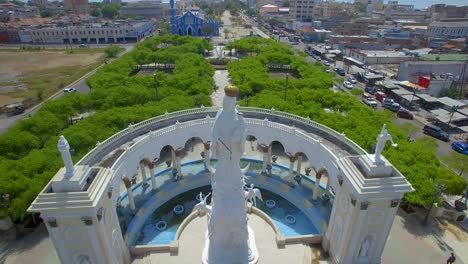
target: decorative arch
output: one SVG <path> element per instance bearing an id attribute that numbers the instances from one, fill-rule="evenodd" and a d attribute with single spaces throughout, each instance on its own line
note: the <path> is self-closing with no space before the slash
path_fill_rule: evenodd
<path id="1" fill-rule="evenodd" d="M 175 149 L 172 145 L 166 145 L 161 148 L 159 158 L 157 162 L 158 166 L 160 164 L 162 164 L 169 160 L 172 160 L 172 152 L 176 150 Z"/>
<path id="2" fill-rule="evenodd" d="M 197 35 L 198 36 L 202 36 L 202 32 L 200 28 L 198 28 Z"/>
<path id="3" fill-rule="evenodd" d="M 269 144 L 272 149 L 272 155 L 280 156 L 284 156 L 286 152 L 286 148 L 285 147 L 281 142 L 277 140 L 274 140 Z"/>
<path id="4" fill-rule="evenodd" d="M 193 31 L 191 27 L 188 27 L 187 30 L 187 35 L 192 36 L 193 36 Z"/>

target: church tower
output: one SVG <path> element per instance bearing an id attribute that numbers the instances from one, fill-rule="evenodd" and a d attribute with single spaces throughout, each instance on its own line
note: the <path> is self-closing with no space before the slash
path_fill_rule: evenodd
<path id="1" fill-rule="evenodd" d="M 176 13 L 175 4 L 175 0 L 170 0 L 170 8 L 169 10 L 170 20 L 171 34 L 177 34 L 177 22 Z"/>

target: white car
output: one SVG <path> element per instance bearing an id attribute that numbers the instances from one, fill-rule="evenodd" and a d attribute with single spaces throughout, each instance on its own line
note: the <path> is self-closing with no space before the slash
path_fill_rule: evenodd
<path id="1" fill-rule="evenodd" d="M 346 80 L 349 82 L 353 84 L 356 84 L 357 82 L 357 80 L 355 78 L 351 77 L 350 77 Z"/>
<path id="2" fill-rule="evenodd" d="M 349 89 L 352 89 L 353 87 L 352 83 L 351 83 L 347 81 L 346 81 L 343 83 L 344 87 L 345 87 Z"/>
<path id="3" fill-rule="evenodd" d="M 62 91 L 65 93 L 71 93 L 76 92 L 76 89 L 74 88 L 69 87 L 67 88 L 66 88 Z"/>

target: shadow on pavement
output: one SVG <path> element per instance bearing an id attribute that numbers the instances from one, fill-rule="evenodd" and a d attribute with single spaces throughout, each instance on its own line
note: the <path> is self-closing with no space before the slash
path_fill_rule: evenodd
<path id="1" fill-rule="evenodd" d="M 46 228 L 44 224 L 40 224 L 35 230 L 30 233 L 22 234 L 14 227 L 6 231 L 0 231 L 0 263 L 5 263 L 8 257 L 12 255 L 18 255 L 31 249 L 41 242 L 43 240 L 48 238 L 48 233 Z"/>

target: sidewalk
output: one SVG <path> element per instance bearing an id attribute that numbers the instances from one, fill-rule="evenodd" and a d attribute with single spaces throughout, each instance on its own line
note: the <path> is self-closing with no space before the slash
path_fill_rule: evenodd
<path id="1" fill-rule="evenodd" d="M 423 263 L 427 264 L 434 263 L 444 263 L 451 252 L 455 253 L 457 258 L 456 263 L 459 264 L 468 263 L 468 234 L 465 232 L 457 232 L 457 230 L 452 224 L 444 225 L 436 220 L 432 219 L 429 225 L 423 226 L 421 223 L 424 218 L 426 211 L 416 208 L 416 212 L 411 214 L 406 214 L 403 210 L 399 209 L 390 232 L 382 257 L 382 263 Z"/>

